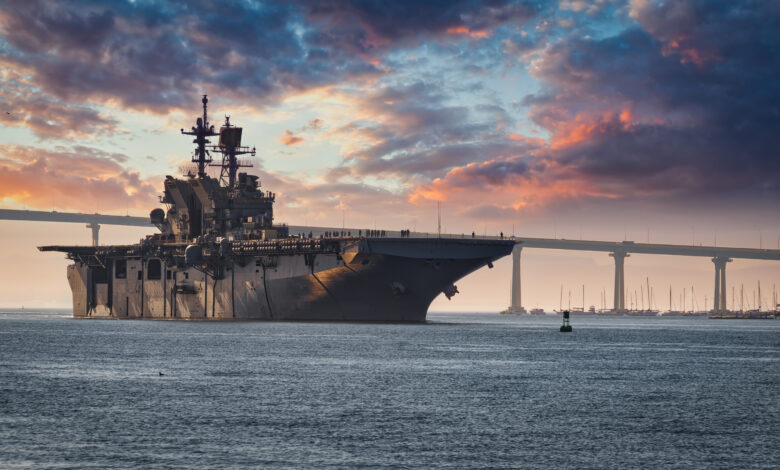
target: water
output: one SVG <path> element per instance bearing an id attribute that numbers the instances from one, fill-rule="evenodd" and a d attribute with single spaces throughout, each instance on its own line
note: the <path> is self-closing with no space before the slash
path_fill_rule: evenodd
<path id="1" fill-rule="evenodd" d="M 780 321 L 575 317 L 573 334 L 558 333 L 559 318 L 464 315 L 431 315 L 432 325 L 394 325 L 282 323 L 209 323 L 75 320 L 53 312 L 37 314 L 0 313 L 0 467 L 61 468 L 499 468 L 778 468 L 780 427 Z"/>

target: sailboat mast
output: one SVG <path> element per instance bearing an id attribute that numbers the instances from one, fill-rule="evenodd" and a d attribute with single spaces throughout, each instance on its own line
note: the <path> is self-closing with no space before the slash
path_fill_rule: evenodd
<path id="1" fill-rule="evenodd" d="M 744 285 L 742 282 L 741 286 L 740 297 L 740 311 L 743 312 L 744 312 Z"/>
<path id="2" fill-rule="evenodd" d="M 650 288 L 649 281 L 649 277 L 646 277 L 647 288 L 648 304 L 648 310 L 652 310 L 651 290 Z"/>
<path id="3" fill-rule="evenodd" d="M 735 310 L 735 286 L 732 285 L 732 296 L 731 309 L 732 311 Z"/>
<path id="4" fill-rule="evenodd" d="M 559 311 L 561 311 L 563 310 L 562 305 L 562 299 L 563 289 L 563 285 L 561 285 L 559 300 Z"/>

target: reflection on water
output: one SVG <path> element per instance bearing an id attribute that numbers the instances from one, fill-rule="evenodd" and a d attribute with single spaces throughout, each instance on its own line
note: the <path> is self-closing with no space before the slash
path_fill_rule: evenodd
<path id="1" fill-rule="evenodd" d="M 700 318 L 573 318 L 574 333 L 558 334 L 559 318 L 470 315 L 432 315 L 429 325 L 318 323 L 222 323 L 73 320 L 64 312 L 0 312 L 0 467 L 115 468 L 303 468 L 320 467 L 343 468 L 774 468 L 779 459 L 780 409 L 776 396 L 780 383 L 780 321 L 710 321 Z"/>

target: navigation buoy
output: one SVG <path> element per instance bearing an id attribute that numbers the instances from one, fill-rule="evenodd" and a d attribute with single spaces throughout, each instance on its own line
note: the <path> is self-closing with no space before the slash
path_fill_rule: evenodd
<path id="1" fill-rule="evenodd" d="M 560 332 L 572 332 L 572 327 L 569 320 L 570 314 L 571 313 L 567 310 L 563 310 L 563 323 L 561 327 L 560 328 Z"/>

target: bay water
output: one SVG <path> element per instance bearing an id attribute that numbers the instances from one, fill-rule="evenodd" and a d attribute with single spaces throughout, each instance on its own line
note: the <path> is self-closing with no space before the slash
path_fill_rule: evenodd
<path id="1" fill-rule="evenodd" d="M 685 318 L 573 317 L 573 333 L 558 333 L 560 317 L 471 314 L 430 314 L 428 325 L 387 324 L 246 322 L 226 323 L 71 319 L 66 311 L 0 311 L 0 468 L 9 468 L 503 468 L 552 469 L 575 468 L 686 468 L 761 469 L 778 468 L 780 444 L 780 321 Z"/>

